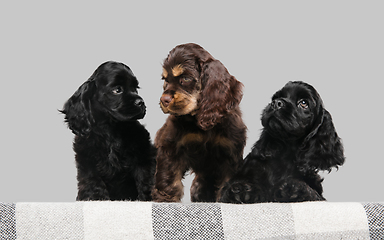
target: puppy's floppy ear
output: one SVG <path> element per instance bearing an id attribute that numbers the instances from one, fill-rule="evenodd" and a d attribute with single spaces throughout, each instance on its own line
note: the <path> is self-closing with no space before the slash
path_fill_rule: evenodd
<path id="1" fill-rule="evenodd" d="M 343 146 L 341 140 L 338 135 L 333 124 L 331 115 L 328 111 L 321 106 L 319 120 L 315 125 L 312 131 L 308 135 L 305 139 L 297 155 L 297 162 L 302 170 L 326 170 L 331 171 L 332 166 L 337 168 L 344 163 L 345 159 Z"/>
<path id="2" fill-rule="evenodd" d="M 95 91 L 96 87 L 94 82 L 91 77 L 88 81 L 84 82 L 79 88 L 68 100 L 64 105 L 63 110 L 59 111 L 65 114 L 65 122 L 67 122 L 68 126 L 74 134 L 83 136 L 88 134 L 90 132 L 91 126 L 94 120 L 91 108 L 91 101 Z"/>
<path id="3" fill-rule="evenodd" d="M 214 127 L 216 124 L 221 122 L 221 118 L 227 114 L 230 111 L 238 106 L 242 98 L 242 90 L 243 84 L 239 82 L 236 78 L 229 74 L 229 73 L 223 64 L 217 60 L 213 60 L 206 63 L 202 64 L 201 72 L 202 90 L 199 101 L 199 109 L 196 115 L 198 125 L 204 130 L 208 130 Z"/>

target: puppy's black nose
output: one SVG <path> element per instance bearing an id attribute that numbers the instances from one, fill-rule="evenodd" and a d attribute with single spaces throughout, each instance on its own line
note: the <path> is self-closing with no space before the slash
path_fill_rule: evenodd
<path id="1" fill-rule="evenodd" d="M 144 99 L 139 98 L 135 100 L 134 104 L 138 106 L 144 106 L 145 104 L 143 100 Z"/>
<path id="2" fill-rule="evenodd" d="M 272 108 L 276 110 L 279 109 L 283 108 L 285 105 L 284 101 L 279 99 L 275 99 L 277 100 L 273 100 L 271 104 Z"/>

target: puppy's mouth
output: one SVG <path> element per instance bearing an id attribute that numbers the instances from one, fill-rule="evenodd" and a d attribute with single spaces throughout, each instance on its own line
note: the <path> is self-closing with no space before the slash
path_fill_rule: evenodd
<path id="1" fill-rule="evenodd" d="M 303 137 L 306 133 L 307 126 L 299 119 L 293 115 L 285 116 L 275 111 L 269 113 L 265 113 L 262 117 L 262 125 L 274 136 L 278 138 L 285 139 L 295 139 Z"/>
<path id="2" fill-rule="evenodd" d="M 146 108 L 145 106 L 140 110 L 142 111 L 138 112 L 130 117 L 132 121 L 133 120 L 143 119 L 146 114 Z"/>
<path id="3" fill-rule="evenodd" d="M 110 112 L 112 116 L 113 117 L 119 121 L 129 121 L 141 119 L 146 115 L 146 107 L 142 99 L 136 99 L 133 104 L 131 104 L 128 106 L 119 106 L 113 109 L 111 109 L 112 111 Z"/>
<path id="4" fill-rule="evenodd" d="M 160 106 L 162 110 L 165 114 L 180 115 L 194 114 L 198 108 L 197 105 L 197 98 L 196 94 L 175 93 L 173 96 L 164 93 L 160 99 Z"/>
<path id="5" fill-rule="evenodd" d="M 284 131 L 284 126 L 283 128 L 282 124 L 276 116 L 272 115 L 271 115 L 267 117 L 263 116 L 262 121 L 262 125 L 266 128 L 272 132 L 280 132 Z"/>

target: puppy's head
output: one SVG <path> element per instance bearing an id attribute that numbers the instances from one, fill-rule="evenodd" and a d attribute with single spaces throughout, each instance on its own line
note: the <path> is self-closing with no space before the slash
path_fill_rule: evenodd
<path id="1" fill-rule="evenodd" d="M 262 114 L 262 126 L 272 135 L 278 138 L 282 138 L 283 140 L 296 139 L 302 138 L 308 134 L 315 125 L 320 123 L 323 113 L 322 101 L 316 90 L 310 85 L 303 82 L 289 82 L 280 90 L 273 95 L 271 103 L 265 108 Z"/>
<path id="2" fill-rule="evenodd" d="M 265 108 L 262 114 L 262 124 L 264 128 L 261 139 L 255 144 L 253 152 L 261 156 L 273 156 L 277 154 L 281 148 L 272 140 L 267 140 L 267 133 L 276 138 L 283 140 L 284 144 L 288 149 L 298 143 L 295 163 L 303 172 L 316 170 L 326 170 L 330 171 L 331 167 L 336 167 L 344 163 L 344 150 L 341 141 L 336 131 L 330 114 L 324 107 L 322 99 L 314 87 L 306 83 L 297 81 L 299 82 L 289 82 L 280 90 L 275 93 L 272 98 L 272 102 Z"/>
<path id="3" fill-rule="evenodd" d="M 143 100 L 138 94 L 138 81 L 128 66 L 122 63 L 109 61 L 100 65 L 86 82 L 82 84 L 79 88 L 64 105 L 63 109 L 61 112 L 65 114 L 65 119 L 70 129 L 77 135 L 86 135 L 91 129 L 92 125 L 102 122 L 113 121 L 126 121 L 139 119 L 145 117 L 146 108 Z"/>
<path id="4" fill-rule="evenodd" d="M 164 81 L 164 91 L 160 99 L 160 106 L 163 112 L 175 115 L 191 115 L 196 117 L 198 126 L 204 130 L 210 129 L 220 122 L 223 116 L 233 109 L 237 107 L 241 100 L 242 96 L 242 84 L 229 74 L 227 70 L 221 62 L 215 59 L 205 50 L 197 44 L 190 43 L 177 46 L 171 50 L 167 58 L 164 60 L 162 78 Z"/>

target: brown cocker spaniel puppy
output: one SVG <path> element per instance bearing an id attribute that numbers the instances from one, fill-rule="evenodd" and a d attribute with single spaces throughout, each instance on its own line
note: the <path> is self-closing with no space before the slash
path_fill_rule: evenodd
<path id="1" fill-rule="evenodd" d="M 157 159 L 157 170 L 155 176 L 155 188 L 153 192 L 153 200 L 160 202 L 179 202 L 183 194 L 182 180 L 187 170 L 191 169 L 196 174 L 191 187 L 191 201 L 196 202 L 213 202 L 217 200 L 219 192 L 223 185 L 237 170 L 242 161 L 243 151 L 246 138 L 246 128 L 242 120 L 239 105 L 242 98 L 242 84 L 230 75 L 222 63 L 211 56 L 208 52 L 198 45 L 190 43 L 174 47 L 164 61 L 163 66 L 164 91 L 160 100 L 160 105 L 163 112 L 170 114 L 162 128 L 156 133 L 155 144 L 158 150 Z"/>

